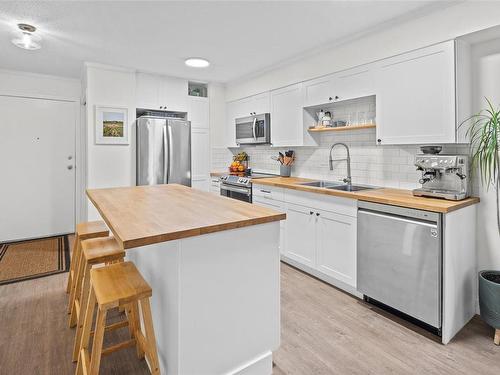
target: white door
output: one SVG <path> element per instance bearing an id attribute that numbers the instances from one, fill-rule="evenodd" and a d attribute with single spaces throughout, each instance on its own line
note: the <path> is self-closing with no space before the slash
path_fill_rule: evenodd
<path id="1" fill-rule="evenodd" d="M 318 211 L 317 222 L 317 269 L 321 272 L 352 286 L 356 288 L 356 218 L 324 211 Z"/>
<path id="2" fill-rule="evenodd" d="M 0 212 L 0 242 L 40 237 L 75 232 L 75 127 L 78 104 L 73 102 L 27 98 L 0 96 Z"/>
<path id="3" fill-rule="evenodd" d="M 283 253 L 290 258 L 307 266 L 314 268 L 316 263 L 315 254 L 316 256 L 316 240 L 315 227 L 316 215 L 310 208 L 292 204 L 287 204 L 287 214 L 285 234 L 285 248 Z"/>
<path id="4" fill-rule="evenodd" d="M 303 142 L 303 131 L 302 84 L 298 83 L 281 89 L 275 90 L 271 92 L 271 117 L 272 121 L 271 132 L 271 141 L 274 146 L 300 146 Z"/>
<path id="5" fill-rule="evenodd" d="M 377 124 L 377 144 L 410 144 L 433 143 L 454 143 L 456 130 L 455 115 L 455 65 L 454 42 L 450 41 L 404 54 L 381 61 L 375 72 Z"/>

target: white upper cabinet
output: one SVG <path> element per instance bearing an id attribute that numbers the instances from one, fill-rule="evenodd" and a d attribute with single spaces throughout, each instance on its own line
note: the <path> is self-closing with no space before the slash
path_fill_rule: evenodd
<path id="1" fill-rule="evenodd" d="M 183 79 L 162 76 L 143 73 L 137 73 L 136 86 L 136 107 L 146 109 L 161 110 L 178 111 L 183 112 L 187 111 L 188 81 Z"/>
<path id="2" fill-rule="evenodd" d="M 188 81 L 183 79 L 170 77 L 162 77 L 160 86 L 159 95 L 159 104 L 165 109 L 171 111 L 179 111 L 183 112 L 187 111 L 188 87 Z"/>
<path id="3" fill-rule="evenodd" d="M 159 101 L 159 77 L 154 75 L 141 73 L 137 73 L 136 82 L 136 108 L 155 109 L 159 109 L 160 106 Z"/>
<path id="4" fill-rule="evenodd" d="M 456 76 L 457 66 L 454 40 L 414 51 L 380 61 L 375 72 L 377 123 L 377 144 L 384 144 L 454 143 L 458 141 L 456 133 L 457 126 L 462 120 L 457 117 L 457 80 L 462 78 Z M 466 112 L 462 110 L 468 106 L 464 103 L 461 110 L 464 117 Z"/>
<path id="5" fill-rule="evenodd" d="M 302 84 L 300 83 L 276 90 L 271 91 L 271 142 L 273 146 L 298 146 L 303 145 L 304 139 L 302 100 Z"/>
<path id="6" fill-rule="evenodd" d="M 239 147 L 236 143 L 235 120 L 238 116 L 238 101 L 233 102 L 228 102 L 226 105 L 226 116 L 225 147 Z"/>
<path id="7" fill-rule="evenodd" d="M 365 96 L 373 95 L 375 91 L 373 83 L 373 64 L 368 64 L 361 67 L 350 69 L 323 77 L 316 79 L 304 82 L 303 97 L 303 106 L 307 107 L 347 100 Z"/>
<path id="8" fill-rule="evenodd" d="M 374 64 L 368 64 L 361 67 L 351 69 L 337 73 L 332 76 L 332 93 L 334 101 L 340 101 L 373 95 L 375 94 L 374 79 Z"/>
<path id="9" fill-rule="evenodd" d="M 270 92 L 266 92 L 261 94 L 256 95 L 227 103 L 226 108 L 226 132 L 227 136 L 226 141 L 226 147 L 238 147 L 235 140 L 235 119 L 270 112 Z M 272 118 L 271 120 L 271 128 L 272 126 Z"/>
<path id="10" fill-rule="evenodd" d="M 235 102 L 236 106 L 236 118 L 249 116 L 257 114 L 268 113 L 270 112 L 270 92 L 265 92 L 265 93 L 254 95 L 250 97 L 244 98 Z"/>
<path id="11" fill-rule="evenodd" d="M 318 105 L 333 102 L 334 98 L 330 95 L 332 95 L 332 89 L 333 75 L 328 76 L 315 79 L 304 82 L 303 91 L 303 106 L 306 107 Z"/>
<path id="12" fill-rule="evenodd" d="M 188 119 L 191 123 L 191 128 L 203 128 L 205 129 L 209 127 L 209 99 L 206 97 L 200 97 L 188 96 L 187 103 L 187 107 Z"/>

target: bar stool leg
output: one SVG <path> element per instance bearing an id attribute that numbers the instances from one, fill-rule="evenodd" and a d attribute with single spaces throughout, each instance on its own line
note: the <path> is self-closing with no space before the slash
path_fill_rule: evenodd
<path id="1" fill-rule="evenodd" d="M 89 361 L 88 350 L 90 341 L 90 337 L 94 312 L 96 304 L 96 298 L 93 289 L 91 289 L 89 294 L 88 303 L 85 310 L 85 314 L 82 313 L 81 315 L 85 316 L 84 324 L 81 330 L 81 340 L 78 345 L 77 352 L 77 356 L 78 362 L 76 370 L 76 375 L 84 374 L 84 367 L 85 369 L 85 373 L 88 373 L 89 365 Z M 75 347 L 77 346 L 75 341 Z"/>
<path id="2" fill-rule="evenodd" d="M 79 247 L 80 249 L 74 251 L 78 251 L 78 257 L 75 257 L 75 270 L 73 274 L 73 279 L 70 292 L 69 293 L 68 314 L 73 314 L 74 304 L 75 306 L 75 298 L 80 295 L 82 287 L 81 283 L 78 282 L 78 280 L 81 280 L 81 274 L 83 273 L 82 268 L 84 264 L 83 259 L 83 252 L 81 251 L 81 245 L 80 247 L 78 243 L 77 247 Z M 71 317 L 70 320 L 71 323 Z"/>
<path id="3" fill-rule="evenodd" d="M 93 342 L 92 347 L 92 353 L 90 359 L 90 368 L 89 375 L 99 375 L 99 370 L 101 358 L 103 342 L 105 327 L 106 320 L 107 310 L 98 308 Z"/>
<path id="4" fill-rule="evenodd" d="M 140 301 L 144 326 L 146 338 L 147 348 L 146 354 L 150 365 L 152 374 L 159 374 L 159 361 L 158 359 L 156 342 L 153 325 L 150 303 L 149 298 L 145 298 Z"/>
<path id="5" fill-rule="evenodd" d="M 73 354 L 73 360 L 74 362 L 78 360 L 78 354 L 80 349 L 83 332 L 84 323 L 86 322 L 86 309 L 88 309 L 88 305 L 90 302 L 90 293 L 92 289 L 90 286 L 90 281 L 88 275 L 90 272 L 91 266 L 88 265 L 81 268 L 84 268 L 83 284 L 82 288 L 79 302 L 80 306 L 80 313 L 78 319 L 74 345 Z M 72 318 L 76 319 L 76 311 L 74 311 L 74 316 L 72 310 Z M 95 306 L 95 299 L 94 304 Z"/>
<path id="6" fill-rule="evenodd" d="M 66 292 L 67 294 L 70 293 L 71 289 L 74 284 L 75 275 L 76 269 L 74 262 L 74 261 L 78 259 L 79 254 L 78 253 L 78 243 L 79 245 L 78 233 L 76 233 L 73 245 L 73 253 L 71 259 L 70 267 L 70 271 L 68 275 L 68 279 L 67 283 Z"/>
<path id="7" fill-rule="evenodd" d="M 140 318 L 138 301 L 132 302 L 133 316 L 135 331 L 135 337 L 137 342 L 136 349 L 137 355 L 139 359 L 143 359 L 145 356 L 145 349 L 140 341 L 139 337 L 142 335 Z"/>

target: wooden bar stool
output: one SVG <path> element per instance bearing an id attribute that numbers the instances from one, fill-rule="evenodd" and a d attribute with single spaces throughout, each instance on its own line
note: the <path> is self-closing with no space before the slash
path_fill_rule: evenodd
<path id="1" fill-rule="evenodd" d="M 90 271 L 91 286 L 85 316 L 82 339 L 79 353 L 76 374 L 95 375 L 99 373 L 101 356 L 128 347 L 136 345 L 137 355 L 141 360 L 145 356 L 148 361 L 152 374 L 159 374 L 159 364 L 149 299 L 152 295 L 152 290 L 132 262 L 123 262 L 100 268 L 95 268 Z M 109 329 L 105 324 L 108 310 L 121 306 L 126 308 L 131 336 L 130 340 L 103 349 L 103 342 L 104 332 Z M 96 301 L 98 306 L 95 327 L 93 334 L 92 353 L 89 352 L 90 337 Z M 139 315 L 139 304 L 141 308 L 145 336 L 142 332 Z"/>
<path id="2" fill-rule="evenodd" d="M 108 264 L 116 262 L 122 262 L 125 256 L 125 252 L 111 235 L 107 237 L 97 238 L 82 241 L 81 246 L 81 254 L 76 279 L 76 288 L 74 300 L 73 299 L 71 314 L 69 323 L 70 327 L 77 325 L 73 355 L 73 361 L 78 360 L 78 353 L 84 320 L 84 314 L 89 294 L 90 286 L 90 271 L 93 266 Z"/>
<path id="3" fill-rule="evenodd" d="M 100 237 L 105 237 L 109 236 L 109 230 L 103 221 L 93 221 L 89 222 L 85 222 L 77 224 L 76 229 L 74 243 L 72 252 L 66 292 L 70 294 L 68 304 L 67 312 L 71 314 L 71 304 L 74 297 L 76 273 L 78 269 L 78 264 L 81 252 L 81 242 L 88 239 Z"/>

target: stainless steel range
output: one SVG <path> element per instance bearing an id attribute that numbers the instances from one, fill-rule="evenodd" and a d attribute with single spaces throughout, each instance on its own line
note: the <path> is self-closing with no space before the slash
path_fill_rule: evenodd
<path id="1" fill-rule="evenodd" d="M 220 177 L 220 195 L 247 202 L 252 203 L 252 180 L 262 178 L 276 177 L 277 175 L 258 172 L 252 172 L 251 174 L 244 176 L 228 175 L 224 175 Z"/>

